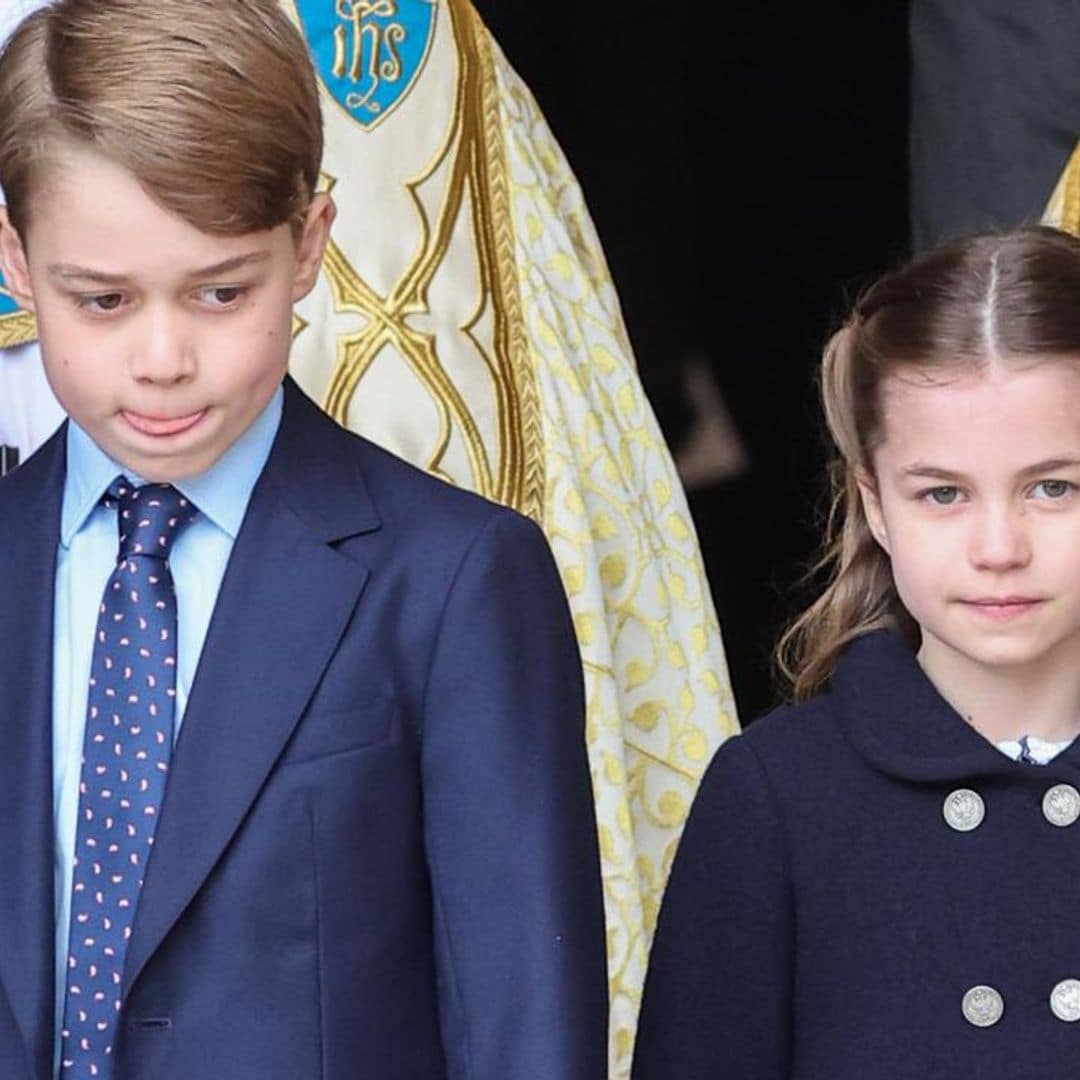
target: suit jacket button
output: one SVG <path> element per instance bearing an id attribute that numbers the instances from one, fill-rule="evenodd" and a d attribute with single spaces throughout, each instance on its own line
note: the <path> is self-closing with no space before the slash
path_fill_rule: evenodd
<path id="1" fill-rule="evenodd" d="M 982 822 L 985 816 L 985 804 L 978 792 L 968 789 L 957 789 L 949 794 L 944 801 L 943 811 L 945 819 L 949 826 L 959 832 L 969 832 L 977 828 Z"/>
<path id="2" fill-rule="evenodd" d="M 1043 813 L 1048 822 L 1059 827 L 1066 827 L 1075 823 L 1080 817 L 1080 792 L 1071 784 L 1062 783 L 1051 787 L 1045 794 L 1042 804 Z"/>
<path id="3" fill-rule="evenodd" d="M 1004 1001 L 999 992 L 991 986 L 977 985 L 967 991 L 963 999 L 962 1008 L 965 1019 L 974 1026 L 983 1028 L 992 1026 L 1000 1020 L 1004 1011 Z"/>
<path id="4" fill-rule="evenodd" d="M 1080 980 L 1074 979 L 1065 979 L 1058 983 L 1052 990 L 1050 998 L 1050 1006 L 1053 1013 L 1057 1018 L 1065 1022 L 1075 1022 L 1080 1020 Z"/>

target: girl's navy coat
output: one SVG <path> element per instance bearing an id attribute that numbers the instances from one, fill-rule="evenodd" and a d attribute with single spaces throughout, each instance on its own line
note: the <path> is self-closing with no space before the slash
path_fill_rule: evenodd
<path id="1" fill-rule="evenodd" d="M 1050 824 L 1041 807 L 1046 790 L 1062 782 L 1080 788 L 1080 740 L 1045 767 L 1014 763 L 976 733 L 935 691 L 902 641 L 880 631 L 857 641 L 843 656 L 828 693 L 802 706 L 777 710 L 722 747 L 705 777 L 680 847 L 662 909 L 650 965 L 635 1061 L 634 1080 L 945 1080 L 1050 1080 L 1080 1076 L 1080 1022 L 1063 1022 L 1050 1009 L 1051 990 L 1064 979 L 1080 979 L 1080 825 Z M 986 806 L 983 823 L 966 834 L 949 827 L 943 813 L 945 798 L 960 787 L 977 791 Z M 993 1026 L 976 1027 L 961 1008 L 968 989 L 992 986 L 1005 1005 Z"/>

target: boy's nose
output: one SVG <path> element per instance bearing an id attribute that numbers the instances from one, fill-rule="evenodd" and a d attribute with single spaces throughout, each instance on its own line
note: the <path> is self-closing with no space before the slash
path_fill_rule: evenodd
<path id="1" fill-rule="evenodd" d="M 137 381 L 169 384 L 185 381 L 191 378 L 195 371 L 195 360 L 193 348 L 182 326 L 182 320 L 174 318 L 167 312 L 148 313 L 141 336 L 132 352 L 130 364 L 131 373 Z"/>
<path id="2" fill-rule="evenodd" d="M 973 524 L 969 550 L 972 562 L 977 568 L 1000 571 L 1025 566 L 1031 560 L 1031 547 L 1026 518 L 1022 510 L 1011 507 L 991 507 L 977 517 Z"/>

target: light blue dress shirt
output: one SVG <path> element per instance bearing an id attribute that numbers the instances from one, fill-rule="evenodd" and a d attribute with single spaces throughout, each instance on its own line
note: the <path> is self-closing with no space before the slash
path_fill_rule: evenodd
<path id="1" fill-rule="evenodd" d="M 142 479 L 111 459 L 73 420 L 67 432 L 67 464 L 55 582 L 53 717 L 53 774 L 55 847 L 56 1065 L 58 1069 L 63 1011 L 80 774 L 94 636 L 102 594 L 119 554 L 116 512 L 103 506 L 100 500 L 113 480 L 122 473 L 137 485 Z M 266 462 L 280 423 L 284 393 L 280 387 L 261 415 L 208 471 L 174 484 L 202 513 L 177 539 L 169 561 L 177 593 L 178 633 L 174 740 L 178 733 L 224 573 L 256 482 Z"/>

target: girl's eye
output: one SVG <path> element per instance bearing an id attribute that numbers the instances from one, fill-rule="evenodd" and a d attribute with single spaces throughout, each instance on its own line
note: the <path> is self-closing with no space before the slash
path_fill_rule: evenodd
<path id="1" fill-rule="evenodd" d="M 959 489 L 953 486 L 941 486 L 930 489 L 924 493 L 924 497 L 937 505 L 945 506 L 954 504 L 959 498 Z"/>
<path id="2" fill-rule="evenodd" d="M 223 287 L 215 286 L 202 289 L 199 292 L 200 299 L 212 307 L 227 308 L 235 306 L 247 291 L 245 287 L 237 286 Z"/>
<path id="3" fill-rule="evenodd" d="M 90 312 L 100 314 L 116 311 L 121 307 L 124 301 L 124 296 L 120 293 L 101 294 L 80 296 L 75 299 L 79 307 Z"/>
<path id="4" fill-rule="evenodd" d="M 1071 492 L 1073 485 L 1068 481 L 1052 479 L 1041 481 L 1034 486 L 1033 492 L 1043 498 L 1050 500 L 1060 500 Z"/>

